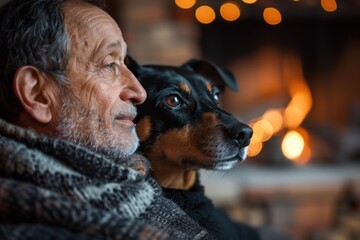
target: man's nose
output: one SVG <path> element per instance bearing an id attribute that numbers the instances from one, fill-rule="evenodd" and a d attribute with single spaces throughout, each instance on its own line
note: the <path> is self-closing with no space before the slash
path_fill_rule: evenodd
<path id="1" fill-rule="evenodd" d="M 147 94 L 145 90 L 137 79 L 132 73 L 132 72 L 127 69 L 126 70 L 126 76 L 128 83 L 124 90 L 122 92 L 120 98 L 125 101 L 129 100 L 136 105 L 141 104 L 146 100 L 147 96 Z"/>

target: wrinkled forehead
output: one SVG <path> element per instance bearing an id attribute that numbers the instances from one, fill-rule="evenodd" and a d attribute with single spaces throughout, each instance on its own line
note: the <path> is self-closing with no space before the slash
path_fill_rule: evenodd
<path id="1" fill-rule="evenodd" d="M 93 5 L 79 1 L 69 1 L 64 4 L 63 9 L 64 20 L 66 28 L 67 33 L 69 36 L 73 45 L 80 47 L 84 45 L 83 47 L 90 48 L 96 48 L 100 44 L 103 39 L 110 38 L 118 38 L 120 43 L 124 44 L 121 31 L 117 24 L 110 15 L 101 9 Z"/>
<path id="2" fill-rule="evenodd" d="M 103 10 L 96 6 L 86 2 L 80 1 L 66 1 L 62 6 L 62 11 L 64 16 L 64 20 L 67 25 L 71 26 L 72 25 L 76 25 L 80 27 L 78 28 L 88 27 L 86 26 L 90 23 L 95 22 L 100 18 L 105 18 L 114 22 L 114 25 L 117 25 L 110 15 L 108 14 Z"/>

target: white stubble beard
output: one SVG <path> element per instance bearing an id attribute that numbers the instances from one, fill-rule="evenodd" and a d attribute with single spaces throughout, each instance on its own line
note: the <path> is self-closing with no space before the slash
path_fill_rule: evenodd
<path id="1" fill-rule="evenodd" d="M 127 157 L 135 152 L 139 145 L 139 140 L 135 130 L 135 127 L 130 129 L 121 129 L 121 131 L 116 131 L 107 127 L 104 121 L 98 113 L 81 103 L 81 102 L 68 87 L 61 87 L 63 101 L 59 115 L 59 120 L 57 129 L 59 136 L 77 144 L 81 144 L 97 152 L 100 152 L 112 158 L 118 159 L 119 158 Z M 111 119 L 114 120 L 117 114 L 130 115 L 136 115 L 136 110 L 135 106 L 130 104 L 115 112 L 117 113 L 112 113 Z"/>

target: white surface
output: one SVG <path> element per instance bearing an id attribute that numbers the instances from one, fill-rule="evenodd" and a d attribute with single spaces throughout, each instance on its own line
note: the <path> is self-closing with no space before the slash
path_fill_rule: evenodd
<path id="1" fill-rule="evenodd" d="M 220 202 L 230 202 L 241 195 L 243 189 L 248 187 L 257 188 L 287 188 L 292 187 L 302 188 L 323 187 L 340 188 L 351 181 L 360 181 L 360 164 L 354 165 L 310 165 L 299 167 L 267 167 L 246 165 L 245 163 L 227 172 L 213 171 L 200 171 L 200 177 L 201 181 L 205 187 L 205 191 L 206 195 L 213 199 L 215 203 Z"/>

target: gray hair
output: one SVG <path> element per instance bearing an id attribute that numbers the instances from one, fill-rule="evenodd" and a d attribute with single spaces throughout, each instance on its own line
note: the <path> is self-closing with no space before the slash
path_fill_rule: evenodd
<path id="1" fill-rule="evenodd" d="M 0 117 L 10 122 L 16 122 L 21 108 L 20 104 L 14 93 L 12 88 L 14 75 L 18 68 L 25 65 L 31 65 L 36 67 L 53 78 L 60 85 L 66 83 L 66 69 L 70 52 L 71 43 L 65 28 L 63 18 L 62 7 L 65 2 L 71 0 L 12 0 L 3 6 L 0 10 L 0 93 Z M 96 6 L 105 9 L 103 1 L 98 0 L 82 0 Z"/>

